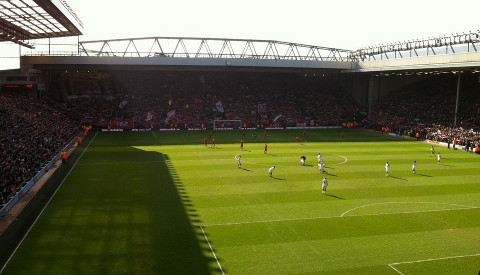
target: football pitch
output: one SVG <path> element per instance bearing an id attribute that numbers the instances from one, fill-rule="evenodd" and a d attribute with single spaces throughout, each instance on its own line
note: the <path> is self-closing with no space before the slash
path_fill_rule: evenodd
<path id="1" fill-rule="evenodd" d="M 244 149 L 240 150 L 242 131 L 111 132 L 92 133 L 94 137 L 80 158 L 3 269 L 2 274 L 362 274 L 479 274 L 480 267 L 480 156 L 438 147 L 434 148 L 443 155 L 440 165 L 430 153 L 430 145 L 422 143 L 397 139 L 355 130 L 328 129 L 324 130 L 309 130 L 305 142 L 302 130 L 270 130 L 265 140 L 262 131 L 257 131 L 257 142 L 253 130 L 246 131 Z M 211 132 L 216 140 L 216 148 L 204 147 L 203 140 Z M 317 154 L 322 153 L 327 173 L 320 173 L 317 164 Z M 327 194 L 322 196 L 322 180 L 325 176 L 328 180 Z M 306 166 L 300 166 L 300 156 L 306 156 Z M 390 162 L 390 175 L 386 177 L 385 164 Z M 412 173 L 413 160 L 418 162 L 416 174 Z M 236 167 L 239 155 L 242 159 L 242 168 Z M 271 178 L 267 169 L 276 166 Z M 264 143 L 268 143 L 268 152 L 264 153 Z M 342 130 L 346 137 L 341 139 Z"/>

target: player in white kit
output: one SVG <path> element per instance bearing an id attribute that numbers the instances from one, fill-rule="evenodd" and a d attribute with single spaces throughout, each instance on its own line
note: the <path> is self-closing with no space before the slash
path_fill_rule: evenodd
<path id="1" fill-rule="evenodd" d="M 317 157 L 318 162 L 319 164 L 322 160 L 322 157 L 320 153 L 319 153 Z"/>
<path id="2" fill-rule="evenodd" d="M 325 176 L 324 179 L 322 181 L 322 194 L 324 195 L 326 194 L 326 190 L 328 185 L 328 182 Z"/>
<path id="3" fill-rule="evenodd" d="M 324 167 L 324 162 L 322 161 L 320 161 L 318 165 L 319 169 L 320 172 L 323 173 L 325 172 Z"/>
<path id="4" fill-rule="evenodd" d="M 274 169 L 275 169 L 275 166 L 271 167 L 269 169 L 269 176 L 272 177 Z"/>
<path id="5" fill-rule="evenodd" d="M 300 164 L 303 166 L 305 166 L 306 157 L 304 156 L 302 156 L 300 160 Z"/>

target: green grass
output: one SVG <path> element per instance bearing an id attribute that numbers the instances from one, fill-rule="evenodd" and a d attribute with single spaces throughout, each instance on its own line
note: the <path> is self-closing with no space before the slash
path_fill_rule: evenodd
<path id="1" fill-rule="evenodd" d="M 230 274 L 477 274 L 480 270 L 480 156 L 436 147 L 443 157 L 440 165 L 430 156 L 429 145 L 352 130 L 345 131 L 345 141 L 340 139 L 340 129 L 308 131 L 307 142 L 296 143 L 295 136 L 303 136 L 303 131 L 268 131 L 269 154 L 263 154 L 264 142 L 262 131 L 258 131 L 258 142 L 253 141 L 253 131 L 247 131 L 244 151 L 240 151 L 241 131 L 214 132 L 218 148 L 204 148 L 203 139 L 209 132 L 147 132 L 99 133 L 64 182 L 4 269 L 4 274 L 218 274 L 222 271 Z M 317 168 L 316 156 L 320 152 L 324 158 L 327 174 L 320 174 Z M 325 175 L 329 179 L 328 196 L 321 195 L 321 181 Z M 386 177 L 384 167 L 386 160 L 391 164 L 390 177 Z M 239 154 L 243 157 L 242 169 L 238 169 L 235 157 Z M 301 155 L 307 156 L 307 166 L 299 166 Z M 273 178 L 268 177 L 268 168 L 276 165 Z M 412 174 L 411 166 L 417 160 L 417 174 Z"/>

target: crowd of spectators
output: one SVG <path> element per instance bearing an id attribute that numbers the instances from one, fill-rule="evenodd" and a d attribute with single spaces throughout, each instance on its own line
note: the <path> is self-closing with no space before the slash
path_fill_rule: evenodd
<path id="1" fill-rule="evenodd" d="M 77 78 L 74 73 L 63 77 L 70 88 L 68 95 L 67 105 L 71 114 L 82 114 L 81 119 L 99 127 L 105 127 L 105 122 L 116 118 L 133 119 L 136 127 L 168 127 L 172 124 L 180 128 L 199 128 L 202 124 L 207 127 L 214 119 L 233 120 L 241 120 L 250 128 L 258 125 L 273 126 L 274 122 L 279 126 L 336 126 L 353 121 L 354 112 L 358 109 L 351 98 L 345 96 L 337 85 L 326 76 L 320 76 L 308 78 L 301 74 L 209 72 L 176 72 L 116 71 L 97 81 L 86 79 L 84 74 Z M 175 109 L 175 115 L 166 121 L 167 113 Z M 120 108 L 120 102 L 128 102 Z M 221 101 L 221 108 L 216 108 Z"/>
<path id="2" fill-rule="evenodd" d="M 33 97 L 15 94 L 0 94 L 0 206 L 4 204 L 8 201 L 10 196 L 14 194 L 27 182 L 51 159 L 57 155 L 68 140 L 72 139 L 76 132 L 81 129 L 78 122 L 72 120 L 68 117 L 60 110 L 52 108 L 47 102 L 38 100 Z"/>
<path id="3" fill-rule="evenodd" d="M 377 130 L 386 129 L 390 132 L 421 139 L 426 139 L 453 144 L 471 147 L 480 144 L 480 96 L 478 92 L 480 85 L 476 79 L 465 78 L 459 97 L 459 107 L 457 115 L 457 122 L 455 126 L 456 95 L 457 95 L 455 79 L 435 77 L 406 87 L 382 97 L 374 104 L 370 115 L 362 121 L 364 127 Z"/>
<path id="4" fill-rule="evenodd" d="M 335 83 L 325 76 L 308 78 L 300 74 L 256 73 L 226 72 L 120 71 L 105 73 L 75 72 L 63 71 L 54 76 L 48 92 L 40 99 L 34 96 L 17 93 L 0 93 L 0 204 L 4 204 L 47 163 L 54 157 L 58 155 L 65 144 L 81 130 L 81 125 L 92 125 L 99 128 L 106 128 L 111 119 L 133 119 L 137 128 L 162 127 L 193 128 L 212 127 L 212 120 L 240 120 L 249 127 L 290 126 L 337 126 L 352 119 L 355 108 L 352 100 L 341 93 Z M 167 118 L 173 110 L 176 114 Z"/>
<path id="5" fill-rule="evenodd" d="M 247 72 L 210 72 L 148 71 L 113 71 L 108 73 L 85 73 L 65 72 L 57 75 L 49 93 L 41 100 L 24 95 L 0 94 L 0 203 L 4 204 L 9 196 L 35 175 L 38 170 L 61 150 L 62 146 L 78 132 L 84 124 L 105 129 L 110 119 L 133 119 L 136 128 L 163 127 L 190 128 L 211 127 L 212 120 L 241 120 L 247 127 L 296 126 L 339 126 L 346 122 L 353 122 L 359 110 L 352 98 L 346 95 L 334 80 L 325 75 L 309 76 L 300 74 Z M 480 96 L 478 92 L 478 80 L 465 87 L 460 98 L 460 111 L 458 115 L 458 126 L 454 126 L 456 95 L 455 86 L 445 84 L 449 80 L 445 77 L 443 82 L 435 79 L 416 85 L 407 86 L 376 101 L 369 116 L 361 122 L 362 127 L 374 129 L 387 129 L 391 132 L 443 142 L 472 147 L 480 143 Z M 176 115 L 169 116 L 174 110 Z"/>

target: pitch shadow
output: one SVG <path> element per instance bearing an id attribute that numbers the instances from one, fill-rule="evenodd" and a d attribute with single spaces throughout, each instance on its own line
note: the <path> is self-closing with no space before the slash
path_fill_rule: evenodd
<path id="1" fill-rule="evenodd" d="M 395 179 L 403 180 L 404 181 L 409 181 L 407 179 L 399 177 L 393 176 L 388 176 Z"/>
<path id="2" fill-rule="evenodd" d="M 334 195 L 328 194 L 325 195 L 331 197 L 338 199 L 345 200 L 347 199 Z"/>

